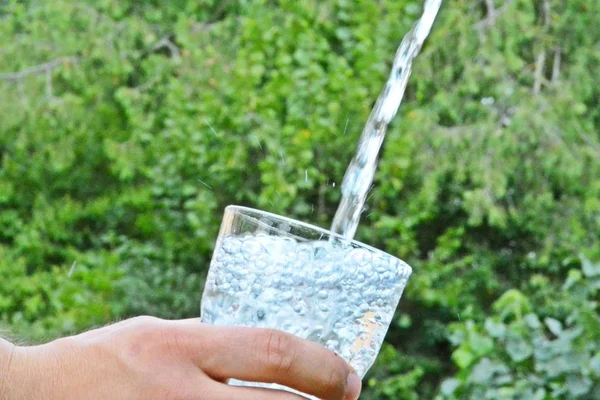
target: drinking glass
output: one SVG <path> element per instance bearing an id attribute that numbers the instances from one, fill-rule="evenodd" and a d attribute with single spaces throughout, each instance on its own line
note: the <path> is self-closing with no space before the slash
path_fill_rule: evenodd
<path id="1" fill-rule="evenodd" d="M 375 360 L 412 269 L 399 259 L 360 242 L 347 239 L 333 232 L 305 223 L 267 212 L 239 206 L 228 206 L 225 211 L 204 290 L 201 305 L 201 321 L 205 323 L 278 329 L 317 343 L 335 352 L 342 357 L 363 377 Z M 278 385 L 230 380 L 229 384 L 275 388 L 294 391 Z"/>

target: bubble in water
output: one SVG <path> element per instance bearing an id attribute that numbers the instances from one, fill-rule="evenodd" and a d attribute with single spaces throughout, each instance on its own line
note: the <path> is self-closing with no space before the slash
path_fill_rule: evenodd
<path id="1" fill-rule="evenodd" d="M 241 243 L 238 239 L 232 238 L 226 238 L 228 239 L 223 241 L 222 248 L 225 252 L 229 254 L 233 254 L 237 253 L 240 249 L 241 247 Z"/>
<path id="2" fill-rule="evenodd" d="M 259 308 L 256 313 L 258 320 L 263 320 L 266 314 L 265 310 L 260 308 Z"/>
<path id="3" fill-rule="evenodd" d="M 328 340 L 325 344 L 326 347 L 332 350 L 333 350 L 337 348 L 339 344 L 339 341 L 337 340 Z"/>
<path id="4" fill-rule="evenodd" d="M 256 243 L 248 243 L 243 246 L 241 250 L 242 254 L 246 261 L 252 261 L 255 256 L 260 253 L 261 249 L 261 248 L 260 244 Z"/>

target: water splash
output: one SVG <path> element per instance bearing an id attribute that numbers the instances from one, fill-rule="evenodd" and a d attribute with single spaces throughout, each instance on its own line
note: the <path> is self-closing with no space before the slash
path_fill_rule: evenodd
<path id="1" fill-rule="evenodd" d="M 436 17 L 441 6 L 442 0 L 426 0 L 423 15 L 413 28 L 407 33 L 397 51 L 390 76 L 371 113 L 361 135 L 357 152 L 346 171 L 342 185 L 342 198 L 332 224 L 331 230 L 351 239 L 355 235 L 368 191 L 371 186 L 377 165 L 378 154 L 386 133 L 389 124 L 396 114 L 404 95 L 408 80 L 412 71 L 412 64 L 429 34 Z"/>

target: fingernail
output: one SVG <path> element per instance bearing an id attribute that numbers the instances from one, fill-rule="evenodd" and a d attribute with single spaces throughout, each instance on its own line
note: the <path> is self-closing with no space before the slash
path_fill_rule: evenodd
<path id="1" fill-rule="evenodd" d="M 347 382 L 345 396 L 344 400 L 357 400 L 359 396 L 361 391 L 362 383 L 360 378 L 354 371 L 348 375 Z"/>

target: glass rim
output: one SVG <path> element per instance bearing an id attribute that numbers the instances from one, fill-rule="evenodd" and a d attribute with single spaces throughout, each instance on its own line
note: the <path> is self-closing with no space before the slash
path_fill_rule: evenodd
<path id="1" fill-rule="evenodd" d="M 412 267 L 402 259 L 393 255 L 357 240 L 347 238 L 342 235 L 321 227 L 294 219 L 277 214 L 262 210 L 256 209 L 251 207 L 235 205 L 229 205 L 225 207 L 225 212 L 232 210 L 236 210 L 244 212 L 257 213 L 268 217 L 277 219 L 287 223 L 298 225 L 338 239 L 345 242 L 351 243 L 360 247 L 392 258 L 400 262 L 406 266 L 412 274 Z"/>

